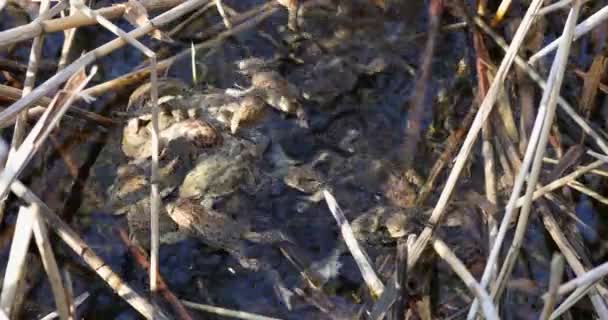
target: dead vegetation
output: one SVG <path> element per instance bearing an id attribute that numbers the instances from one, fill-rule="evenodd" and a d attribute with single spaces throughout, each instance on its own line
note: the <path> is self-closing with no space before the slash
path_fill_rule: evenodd
<path id="1" fill-rule="evenodd" d="M 475 6 L 461 0 L 370 1 L 222 1 L 218 0 L 98 2 L 0 1 L 0 125 L 4 130 L 0 153 L 0 319 L 39 318 L 76 319 L 92 313 L 151 319 L 196 319 L 207 314 L 245 319 L 322 319 L 591 318 L 608 319 L 605 220 L 608 147 L 606 140 L 606 5 L 590 1 L 475 1 Z M 87 306 L 85 300 L 103 296 L 110 287 L 115 308 Z M 42 307 L 45 294 L 53 299 L 54 313 Z"/>

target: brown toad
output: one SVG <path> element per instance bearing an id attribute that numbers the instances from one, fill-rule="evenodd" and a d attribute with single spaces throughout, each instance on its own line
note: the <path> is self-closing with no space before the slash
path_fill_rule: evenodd
<path id="1" fill-rule="evenodd" d="M 170 203 L 166 206 L 168 214 L 178 225 L 183 230 L 196 236 L 203 242 L 211 247 L 224 250 L 234 256 L 240 262 L 243 267 L 251 269 L 258 269 L 263 266 L 258 260 L 247 257 L 244 240 L 261 243 L 275 243 L 288 240 L 280 231 L 272 230 L 263 233 L 251 232 L 249 225 L 246 221 L 235 219 L 228 215 L 203 206 L 200 200 L 189 198 L 179 198 L 174 202 Z"/>

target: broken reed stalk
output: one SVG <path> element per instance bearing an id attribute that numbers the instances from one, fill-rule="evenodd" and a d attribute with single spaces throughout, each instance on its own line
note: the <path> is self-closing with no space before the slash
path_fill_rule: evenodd
<path id="1" fill-rule="evenodd" d="M 84 4 L 81 0 L 75 0 L 71 2 L 79 11 L 84 13 L 88 17 L 94 19 L 101 25 L 121 38 L 136 48 L 149 58 L 151 71 L 150 75 L 151 81 L 152 125 L 151 140 L 150 139 L 152 156 L 151 173 L 150 186 L 151 184 L 150 206 L 151 210 L 150 214 L 151 228 L 151 262 L 149 276 L 150 282 L 150 288 L 153 293 L 157 291 L 157 283 L 160 241 L 159 228 L 159 214 L 161 202 L 159 191 L 159 144 L 158 105 L 158 82 L 156 57 L 155 53 L 140 42 L 119 28 L 110 21 L 102 16 L 98 15 Z M 146 23 L 150 23 L 146 16 Z"/>
<path id="2" fill-rule="evenodd" d="M 479 132 L 483 124 L 489 115 L 496 100 L 500 89 L 503 84 L 514 58 L 522 43 L 526 34 L 532 23 L 535 13 L 541 5 L 542 0 L 533 0 L 528 9 L 515 35 L 507 53 L 503 59 L 494 79 L 478 111 L 469 130 L 461 148 L 438 201 L 428 222 L 432 225 L 437 224 L 443 216 L 447 205 L 462 170 L 472 149 Z M 427 226 L 419 236 L 413 249 L 408 257 L 408 269 L 414 266 L 431 240 L 433 229 Z"/>
<path id="3" fill-rule="evenodd" d="M 498 320 L 499 318 L 497 311 L 487 291 L 481 287 L 464 264 L 449 248 L 441 239 L 435 239 L 433 242 L 433 247 L 435 251 L 451 268 L 465 284 L 477 300 L 481 301 L 481 306 L 485 319 L 493 319 Z"/>
<path id="4" fill-rule="evenodd" d="M 74 315 L 71 311 L 70 305 L 67 292 L 64 287 L 60 272 L 49 239 L 47 227 L 45 223 L 40 216 L 40 207 L 35 203 L 31 203 L 27 209 L 30 219 L 33 223 L 32 227 L 35 241 L 39 250 L 42 262 L 50 283 L 56 306 L 60 319 L 65 320 L 74 319 Z"/>
<path id="5" fill-rule="evenodd" d="M 39 86 L 30 93 L 1 112 L 0 113 L 0 125 L 11 122 L 17 114 L 25 108 L 29 106 L 46 94 L 55 89 L 81 68 L 92 63 L 97 59 L 107 55 L 126 44 L 125 40 L 118 38 L 105 44 L 82 56 Z M 132 38 L 138 38 L 184 15 L 200 6 L 209 0 L 189 0 L 166 12 L 156 17 L 143 25 L 128 33 Z"/>
<path id="6" fill-rule="evenodd" d="M 163 314 L 157 310 L 145 299 L 128 286 L 97 254 L 63 221 L 41 200 L 19 180 L 15 180 L 11 185 L 11 191 L 20 198 L 29 203 L 36 203 L 41 209 L 40 213 L 42 217 L 54 231 L 72 250 L 82 258 L 84 262 L 104 280 L 112 290 L 122 298 L 143 316 L 144 318 L 157 320 L 162 319 L 169 319 Z"/>
<path id="7" fill-rule="evenodd" d="M 574 34 L 572 41 L 575 41 L 603 22 L 608 18 L 608 6 L 604 6 L 603 8 L 599 10 L 577 25 Z M 556 39 L 533 55 L 529 58 L 528 63 L 533 66 L 539 59 L 545 56 L 556 49 L 562 40 L 563 36 Z"/>
<path id="8" fill-rule="evenodd" d="M 76 14 L 64 18 L 60 18 L 49 20 L 42 22 L 37 19 L 28 24 L 0 32 L 0 47 L 28 40 L 46 33 L 58 32 L 74 28 L 96 24 L 95 20 L 88 17 L 83 14 Z M 141 4 L 149 11 L 171 8 L 185 4 L 183 0 L 141 0 Z M 95 10 L 98 14 L 109 19 L 115 19 L 123 16 L 127 7 L 125 4 L 119 4 L 104 8 Z M 62 6 L 60 10 L 56 10 L 54 15 L 67 6 L 67 1 L 63 1 L 54 7 Z"/>
<path id="9" fill-rule="evenodd" d="M 570 181 L 569 183 L 568 181 L 568 186 L 592 198 L 601 203 L 608 205 L 608 198 L 607 198 L 603 196 L 599 193 L 585 186 L 581 183 L 577 181 Z"/>
<path id="10" fill-rule="evenodd" d="M 590 170 L 589 173 L 595 175 L 602 177 L 608 177 L 608 171 L 600 169 L 592 169 L 594 170 Z M 543 160 L 545 163 L 552 164 L 554 165 L 559 163 L 559 161 L 555 159 L 547 157 L 546 156 Z M 578 170 L 582 168 L 580 165 L 576 167 L 576 170 Z M 588 154 L 591 154 L 592 151 L 588 151 Z"/>
<path id="11" fill-rule="evenodd" d="M 539 318 L 539 320 L 548 320 L 550 316 L 554 309 L 557 298 L 557 290 L 562 280 L 564 269 L 564 260 L 563 256 L 558 254 L 554 254 L 551 263 L 551 270 L 549 283 L 547 297 L 543 309 Z"/>
<path id="12" fill-rule="evenodd" d="M 560 48 L 552 66 L 548 79 L 548 87 L 543 93 L 537 117 L 529 142 L 525 155 L 523 164 L 517 178 L 516 185 L 509 200 L 501 227 L 506 232 L 514 209 L 515 199 L 519 196 L 521 187 L 527 175 L 527 186 L 525 196 L 525 200 L 519 215 L 514 237 L 491 294 L 497 301 L 500 297 L 517 259 L 528 225 L 529 215 L 532 205 L 532 196 L 538 181 L 545 151 L 555 114 L 557 102 L 566 68 L 574 28 L 580 9 L 580 2 L 577 1 L 571 11 L 564 27 L 563 39 L 567 39 L 560 44 Z M 477 312 L 474 303 L 468 315 L 468 319 L 472 319 Z M 483 274 L 490 273 L 494 265 L 488 262 Z M 491 250 L 499 251 L 502 241 Z M 529 160 L 532 160 L 530 172 L 528 176 Z"/>
<path id="13" fill-rule="evenodd" d="M 379 278 L 376 274 L 371 264 L 367 255 L 362 247 L 358 243 L 351 227 L 334 197 L 326 190 L 322 190 L 327 204 L 341 231 L 342 236 L 358 267 L 367 286 L 374 297 L 380 297 L 384 290 L 384 286 Z"/>

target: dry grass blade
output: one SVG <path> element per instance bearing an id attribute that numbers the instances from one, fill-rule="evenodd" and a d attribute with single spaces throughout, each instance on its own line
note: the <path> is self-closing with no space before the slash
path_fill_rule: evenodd
<path id="1" fill-rule="evenodd" d="M 592 15 L 576 26 L 576 27 L 572 41 L 576 40 L 587 33 L 592 29 L 601 24 L 608 16 L 608 6 L 606 6 L 601 9 Z M 556 39 L 537 52 L 536 54 L 532 55 L 528 61 L 529 64 L 533 65 L 541 58 L 545 56 L 556 49 L 559 45 L 562 40 L 562 37 Z"/>
<path id="2" fill-rule="evenodd" d="M 74 62 L 39 86 L 30 93 L 0 113 L 0 124 L 5 124 L 11 122 L 16 116 L 20 112 L 51 91 L 55 89 L 80 69 L 90 64 L 98 58 L 103 57 L 127 43 L 123 39 L 119 38 L 107 43 L 84 55 Z M 157 16 L 147 24 L 128 33 L 132 38 L 138 38 L 150 32 L 158 27 L 162 26 L 186 14 L 208 1 L 206 0 L 189 0 L 166 12 Z"/>
<path id="3" fill-rule="evenodd" d="M 466 267 L 442 240 L 436 239 L 433 242 L 433 247 L 438 255 L 444 260 L 461 279 L 472 293 L 481 303 L 481 308 L 486 319 L 494 319 L 498 320 L 499 318 L 497 311 L 489 295 L 474 278 Z"/>
<path id="4" fill-rule="evenodd" d="M 334 197 L 326 189 L 323 192 L 326 202 L 340 229 L 344 240 L 354 259 L 358 266 L 364 280 L 373 296 L 380 297 L 384 290 L 384 286 L 376 274 L 370 262 L 368 257 L 358 243 L 351 227 Z"/>
<path id="5" fill-rule="evenodd" d="M 603 196 L 599 193 L 585 186 L 579 182 L 577 181 L 568 181 L 568 186 L 596 200 L 601 203 L 608 205 L 608 198 Z"/>
<path id="6" fill-rule="evenodd" d="M 529 214 L 532 207 L 532 196 L 539 178 L 543 159 L 555 114 L 557 102 L 564 76 L 573 36 L 575 24 L 580 10 L 580 1 L 575 1 L 566 22 L 557 55 L 551 69 L 548 80 L 548 89 L 543 94 L 541 105 L 546 105 L 546 110 L 538 142 L 534 146 L 530 142 L 529 149 L 534 147 L 535 153 L 530 172 L 527 179 L 527 186 L 524 203 L 520 212 L 519 218 L 512 243 L 497 280 L 497 285 L 492 292 L 493 297 L 499 298 L 515 264 L 517 258 L 527 229 Z"/>
<path id="7" fill-rule="evenodd" d="M 189 308 L 202 311 L 221 316 L 240 319 L 251 320 L 280 320 L 282 319 L 258 315 L 248 312 L 232 310 L 224 308 L 203 304 L 193 302 L 184 300 L 180 300 L 184 305 Z"/>
<path id="8" fill-rule="evenodd" d="M 454 165 L 443 190 L 429 220 L 431 225 L 437 224 L 444 214 L 448 202 L 455 187 L 460 174 L 472 149 L 481 128 L 491 111 L 499 91 L 503 84 L 514 58 L 522 43 L 526 34 L 532 23 L 534 15 L 540 6 L 542 2 L 541 0 L 534 0 L 530 6 L 515 35 L 511 45 L 497 72 L 496 77 L 489 88 L 488 93 L 484 99 L 469 131 L 457 156 Z M 418 238 L 415 245 L 408 258 L 408 267 L 411 268 L 418 260 L 431 239 L 433 231 L 431 227 L 426 227 Z"/>
<path id="9" fill-rule="evenodd" d="M 122 298 L 136 310 L 146 319 L 168 319 L 166 316 L 155 309 L 150 303 L 131 288 L 98 256 L 94 252 L 78 235 L 32 192 L 19 180 L 15 180 L 11 185 L 11 191 L 20 198 L 29 203 L 36 203 L 41 209 L 40 213 L 42 217 L 55 232 L 73 251 L 81 257 L 86 264 L 94 271 L 114 290 L 116 294 Z"/>
<path id="10" fill-rule="evenodd" d="M 550 276 L 549 287 L 546 300 L 540 317 L 538 318 L 541 320 L 548 320 L 552 312 L 556 302 L 557 296 L 557 289 L 558 289 L 562 279 L 564 270 L 564 257 L 558 254 L 555 254 L 552 259 L 551 266 L 551 272 Z"/>

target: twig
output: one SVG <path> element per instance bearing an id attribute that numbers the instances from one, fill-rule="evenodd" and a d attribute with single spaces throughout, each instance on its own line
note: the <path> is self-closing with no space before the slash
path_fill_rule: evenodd
<path id="1" fill-rule="evenodd" d="M 480 301 L 483 312 L 486 319 L 494 319 L 498 320 L 499 318 L 498 314 L 489 295 L 480 285 L 471 274 L 467 268 L 441 239 L 435 239 L 433 242 L 433 247 L 438 255 L 444 260 L 461 279 L 474 296 Z"/>
<path id="2" fill-rule="evenodd" d="M 575 41 L 579 38 L 587 33 L 592 29 L 602 23 L 608 16 L 608 6 L 606 6 L 601 9 L 577 25 L 574 34 L 573 39 L 570 41 Z M 545 56 L 556 49 L 560 43 L 562 38 L 561 37 L 556 39 L 533 55 L 532 55 L 528 61 L 529 65 L 534 65 L 539 59 Z"/>
<path id="3" fill-rule="evenodd" d="M 413 99 L 408 112 L 403 155 L 404 166 L 406 170 L 411 168 L 412 162 L 415 159 L 420 135 L 422 119 L 424 115 L 427 85 L 430 75 L 430 71 L 432 62 L 440 24 L 441 14 L 443 10 L 443 4 L 441 0 L 431 0 L 429 4 L 429 26 L 428 24 L 429 33 L 425 47 L 420 56 L 421 62 L 420 72 L 416 81 Z"/>
<path id="4" fill-rule="evenodd" d="M 323 192 L 326 202 L 340 229 L 344 240 L 358 266 L 364 280 L 371 292 L 376 297 L 380 297 L 384 290 L 384 286 L 376 274 L 370 262 L 368 257 L 358 243 L 351 227 L 334 197 L 326 189 Z"/>
<path id="5" fill-rule="evenodd" d="M 548 320 L 552 312 L 556 302 L 557 298 L 557 289 L 558 289 L 562 279 L 564 270 L 564 257 L 558 254 L 554 254 L 551 264 L 551 271 L 549 283 L 549 287 L 546 300 L 540 317 L 538 318 L 541 320 Z"/>
<path id="6" fill-rule="evenodd" d="M 173 308 L 173 309 L 178 315 L 181 320 L 191 320 L 192 318 L 188 312 L 173 293 L 169 289 L 161 275 L 159 273 L 158 278 L 158 291 L 167 301 Z M 134 259 L 145 271 L 150 272 L 150 264 L 145 256 L 143 249 L 137 246 L 130 241 L 129 241 L 127 233 L 123 229 L 119 229 L 118 232 L 119 237 L 128 249 Z"/>
<path id="7" fill-rule="evenodd" d="M 282 319 L 263 316 L 243 311 L 239 311 L 203 304 L 197 303 L 185 300 L 180 300 L 186 307 L 197 310 L 203 311 L 221 316 L 249 320 L 280 320 Z"/>
<path id="8" fill-rule="evenodd" d="M 502 61 L 495 78 L 490 87 L 487 94 L 482 103 L 470 129 L 457 156 L 454 165 L 443 190 L 429 220 L 430 225 L 436 225 L 442 217 L 450 197 L 456 185 L 456 183 L 470 153 L 479 132 L 483 124 L 491 111 L 500 89 L 503 84 L 514 57 L 522 44 L 524 37 L 532 22 L 535 13 L 541 5 L 542 0 L 534 0 L 528 9 L 524 18 L 520 24 L 507 53 Z M 426 227 L 419 236 L 413 249 L 408 257 L 408 268 L 412 268 L 418 260 L 431 239 L 433 231 L 431 227 Z"/>

